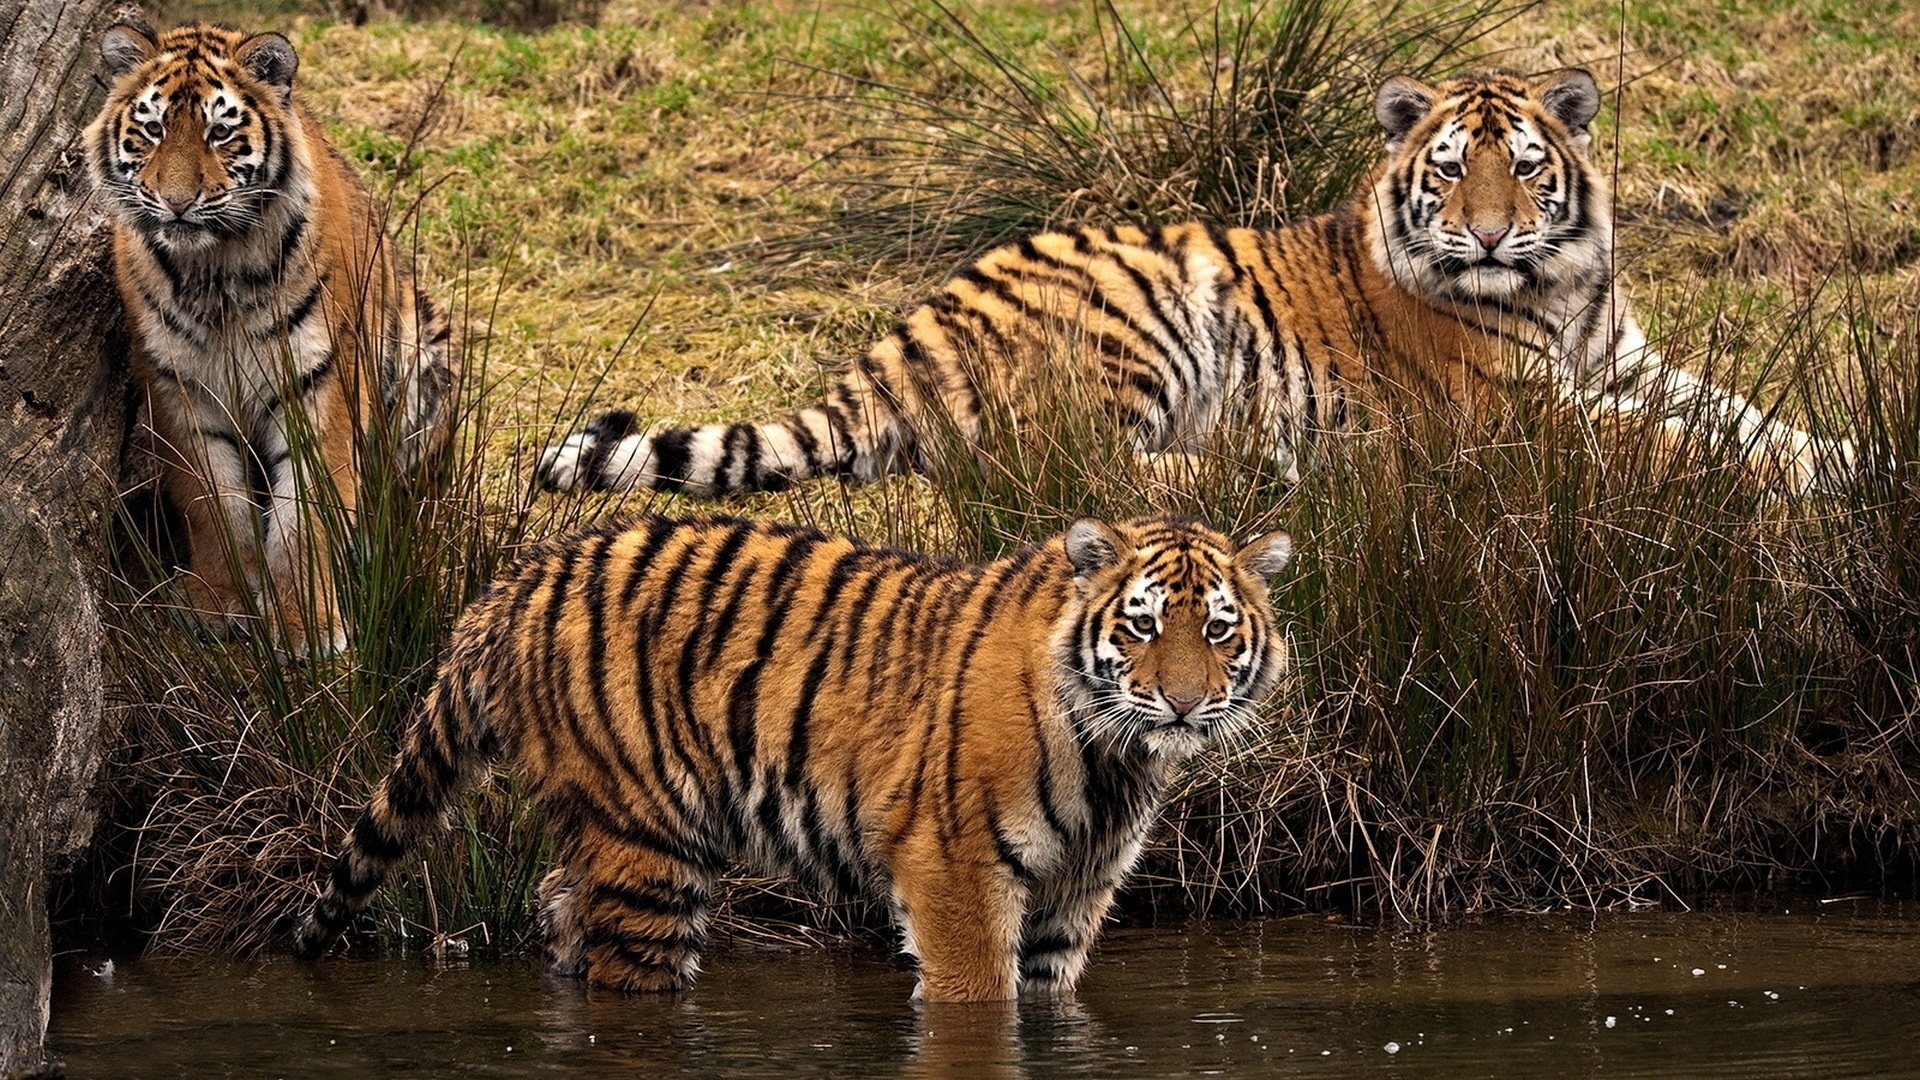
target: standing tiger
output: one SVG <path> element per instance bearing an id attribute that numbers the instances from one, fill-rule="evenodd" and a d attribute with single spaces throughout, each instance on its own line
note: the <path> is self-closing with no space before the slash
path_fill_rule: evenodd
<path id="1" fill-rule="evenodd" d="M 272 610 L 288 644 L 338 650 L 346 638 L 336 611 L 323 517 L 353 515 L 363 456 L 373 444 L 407 475 L 427 471 L 449 439 L 456 358 L 448 322 L 397 265 L 377 209 L 346 163 L 293 93 L 297 56 L 285 37 L 190 24 L 156 35 L 144 25 L 124 21 L 106 31 L 101 53 L 115 81 L 86 137 L 87 157 L 114 220 L 114 272 L 132 326 L 136 380 L 144 393 L 164 494 L 184 515 L 190 558 L 184 584 L 191 607 L 218 626 L 237 627 L 255 610 Z"/>
<path id="2" fill-rule="evenodd" d="M 1253 417 L 1285 474 L 1295 480 L 1317 434 L 1353 425 L 1382 384 L 1405 388 L 1418 399 L 1477 410 L 1495 402 L 1518 379 L 1547 379 L 1556 393 L 1598 417 L 1637 413 L 1657 420 L 1669 442 L 1732 431 L 1748 464 L 1768 482 L 1799 492 L 1853 456 L 1849 444 L 1823 442 L 1666 363 L 1647 341 L 1614 283 L 1610 189 L 1585 153 L 1601 97 L 1590 73 L 1568 68 L 1535 80 L 1495 71 L 1428 86 L 1403 75 L 1378 91 L 1374 112 L 1386 135 L 1385 160 L 1351 200 L 1335 212 L 1266 231 L 1188 223 L 1042 233 L 992 251 L 961 271 L 881 339 L 819 403 L 764 422 L 638 430 L 631 412 L 608 412 L 542 455 L 538 475 L 552 489 L 652 489 L 708 495 L 772 489 L 822 474 L 867 481 L 904 465 L 931 468 L 926 432 L 950 430 L 977 442 L 984 392 L 1072 355 L 1081 357 L 1106 408 L 1145 455 L 1193 445 L 1233 417 Z"/>
<path id="3" fill-rule="evenodd" d="M 538 889 L 550 960 L 557 970 L 625 990 L 682 990 L 696 975 L 715 878 L 734 855 L 830 891 L 890 902 L 928 1000 L 985 1000 L 1064 993 L 1075 984 L 1115 890 L 1129 870 L 1162 803 L 1171 768 L 1210 741 L 1244 733 L 1283 673 L 1284 648 L 1269 606 L 1268 582 L 1290 559 L 1288 536 L 1271 532 L 1241 547 L 1189 518 L 1144 518 L 1116 526 L 1084 518 L 1059 537 L 983 567 L 924 557 L 763 521 L 645 517 L 545 545 L 508 572 L 462 617 L 427 703 L 333 868 L 328 889 L 296 932 L 297 954 L 323 954 L 405 854 L 441 823 L 463 788 L 498 754 L 510 755 L 554 832 L 560 861 Z"/>

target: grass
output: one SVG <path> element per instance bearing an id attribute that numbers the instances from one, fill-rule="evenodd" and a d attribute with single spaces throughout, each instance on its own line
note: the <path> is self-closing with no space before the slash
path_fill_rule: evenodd
<path id="1" fill-rule="evenodd" d="M 1299 0 L 1127 13 L 1111 2 L 1092 5 L 1091 44 L 1023 46 L 986 14 L 936 3 L 901 8 L 901 20 L 913 31 L 911 83 L 872 68 L 833 73 L 848 88 L 824 100 L 853 119 L 858 135 L 826 153 L 822 169 L 839 198 L 819 225 L 771 245 L 768 254 L 801 260 L 822 250 L 842 259 L 949 268 L 1003 244 L 1061 222 L 1108 224 L 1199 218 L 1263 227 L 1331 209 L 1366 176 L 1377 140 L 1371 104 L 1377 73 L 1389 69 L 1419 75 L 1472 60 L 1476 43 L 1520 9 L 1504 0 L 1468 0 L 1361 7 L 1338 0 Z"/>
<path id="2" fill-rule="evenodd" d="M 1143 474 L 1067 383 L 1012 387 L 1034 411 L 988 415 L 982 453 L 951 454 L 939 484 L 905 476 L 853 491 L 823 484 L 735 501 L 728 510 L 802 520 L 892 543 L 987 557 L 1083 514 L 1183 509 L 1240 531 L 1288 527 L 1302 556 L 1276 599 L 1297 648 L 1297 669 L 1266 738 L 1190 769 L 1129 903 L 1177 913 L 1341 909 L 1419 920 L 1485 908 L 1673 902 L 1724 889 L 1914 888 L 1920 837 L 1920 494 L 1914 200 L 1920 197 L 1920 73 L 1899 62 L 1920 35 L 1906 8 L 1759 2 L 1707 15 L 1675 0 L 1525 8 L 1413 2 L 1364 18 L 1327 4 L 893 6 L 714 3 L 664 10 L 612 1 L 594 20 L 552 23 L 511 11 L 438 9 L 351 27 L 322 9 L 222 7 L 217 18 L 288 30 L 302 57 L 300 92 L 405 222 L 431 293 L 458 301 L 476 362 L 453 480 L 416 516 L 393 509 L 339 553 L 366 606 L 349 661 L 285 665 L 259 645 L 207 646 L 148 605 L 125 605 L 115 673 L 129 732 L 110 783 L 112 824 L 93 863 L 161 948 L 257 948 L 270 944 L 379 774 L 453 612 L 519 544 L 635 500 L 533 498 L 528 456 L 584 411 L 617 402 L 655 418 L 738 419 L 814 397 L 835 361 L 865 347 L 927 282 L 982 245 L 1044 223 L 1196 213 L 1258 224 L 1325 206 L 1372 157 L 1365 88 L 1386 68 L 1588 65 L 1613 86 L 1594 152 L 1617 173 L 1623 276 L 1667 354 L 1862 443 L 1878 464 L 1834 497 L 1788 506 L 1761 497 L 1713 456 L 1659 458 L 1629 431 L 1603 443 L 1533 401 L 1473 430 L 1413 416 L 1336 445 L 1295 489 L 1261 474 L 1258 447 L 1228 436 L 1173 478 Z M 498 785 L 375 911 L 381 941 L 418 940 L 483 922 L 495 944 L 523 939 L 542 851 L 536 825 Z M 820 933 L 859 923 L 858 912 L 807 908 L 778 882 L 736 888 L 736 928 L 798 911 Z"/>

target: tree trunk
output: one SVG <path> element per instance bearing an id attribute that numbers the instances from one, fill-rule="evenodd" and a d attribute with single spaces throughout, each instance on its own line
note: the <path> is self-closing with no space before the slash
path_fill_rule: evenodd
<path id="1" fill-rule="evenodd" d="M 0 1077 L 30 1075 L 42 1070 L 51 973 L 46 902 L 46 877 L 89 840 L 94 822 L 90 790 L 103 748 L 99 581 L 126 426 L 126 345 L 123 316 L 111 286 L 105 221 L 91 204 L 78 137 L 102 100 L 97 42 L 120 8 L 107 0 L 0 0 L 0 303 Z"/>

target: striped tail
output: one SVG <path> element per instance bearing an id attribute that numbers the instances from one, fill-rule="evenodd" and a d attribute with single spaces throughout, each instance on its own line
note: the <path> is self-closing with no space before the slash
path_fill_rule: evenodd
<path id="1" fill-rule="evenodd" d="M 304 959 L 316 958 L 332 946 L 400 861 L 426 837 L 444 828 L 447 815 L 468 786 L 498 754 L 500 741 L 487 720 L 484 677 L 459 665 L 461 649 L 455 651 L 430 693 L 423 715 L 412 725 L 389 775 L 381 782 L 333 866 L 327 890 L 293 934 L 293 954 Z"/>
<path id="2" fill-rule="evenodd" d="M 778 491 L 798 482 L 829 475 L 866 483 L 898 467 L 909 440 L 895 410 L 880 404 L 875 396 L 855 393 L 843 384 L 824 401 L 773 421 L 679 427 L 661 426 L 641 434 L 632 412 L 607 412 L 541 455 L 538 478 L 548 490 L 629 490 L 639 488 L 709 497 L 747 491 Z"/>

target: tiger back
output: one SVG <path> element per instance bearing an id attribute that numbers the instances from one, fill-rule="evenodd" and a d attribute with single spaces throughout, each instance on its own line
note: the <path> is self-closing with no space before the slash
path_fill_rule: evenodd
<path id="1" fill-rule="evenodd" d="M 380 453 L 405 477 L 425 478 L 450 437 L 458 357 L 448 322 L 399 266 L 370 196 L 293 93 L 298 59 L 287 38 L 196 23 L 157 34 L 139 22 L 124 21 L 106 31 L 101 53 L 114 82 L 84 144 L 96 185 L 114 219 L 114 275 L 133 330 L 135 378 L 142 393 L 164 493 L 187 520 L 187 600 L 205 619 L 227 628 L 242 626 L 254 611 L 271 610 L 290 645 L 338 649 L 343 641 L 319 519 L 337 511 L 352 520 L 366 454 Z"/>
<path id="2" fill-rule="evenodd" d="M 681 990 L 696 974 L 714 881 L 731 858 L 891 907 L 928 999 L 975 1000 L 1062 994 L 1076 981 L 1108 907 L 1158 813 L 1172 767 L 1212 740 L 1242 736 L 1282 675 L 1284 654 L 1266 589 L 1292 550 L 1283 532 L 1240 545 L 1189 519 L 1151 518 L 1115 525 L 1085 519 L 1050 542 L 981 567 L 883 549 L 784 525 L 719 518 L 679 521 L 650 517 L 548 544 L 507 574 L 462 618 L 428 701 L 334 866 L 327 891 L 295 934 L 300 956 L 324 953 L 397 863 L 441 823 L 463 788 L 496 753 L 508 756 L 553 829 L 559 864 L 540 885 L 542 919 L 554 968 L 623 990 Z"/>
<path id="3" fill-rule="evenodd" d="M 1374 102 L 1386 147 L 1374 175 L 1337 211 L 1272 229 L 1226 228 L 1199 223 L 1044 232 L 994 250 L 961 270 L 859 359 L 822 401 L 769 420 L 642 429 L 632 411 L 607 412 L 544 453 L 537 471 L 548 488 L 682 491 L 705 496 L 781 487 L 820 475 L 867 481 L 899 468 L 932 468 L 934 435 L 978 444 L 984 397 L 1032 382 L 1021 375 L 1080 365 L 1093 398 L 1145 456 L 1199 449 L 1220 426 L 1251 420 L 1282 473 L 1294 479 L 1324 437 L 1363 424 L 1388 389 L 1417 404 L 1480 413 L 1509 401 L 1516 384 L 1543 383 L 1569 405 L 1604 421 L 1624 415 L 1649 420 L 1675 441 L 1731 438 L 1761 480 L 1798 493 L 1853 458 L 1849 444 L 1823 442 L 1664 360 L 1648 342 L 1615 284 L 1610 186 L 1586 155 L 1600 91 L 1589 73 L 1572 68 L 1533 78 L 1493 71 L 1430 85 L 1402 76 L 1384 82 Z"/>

